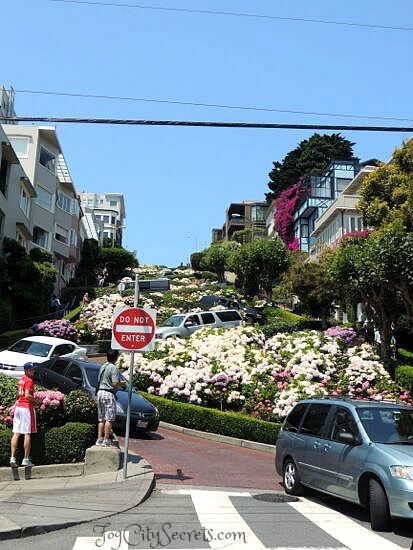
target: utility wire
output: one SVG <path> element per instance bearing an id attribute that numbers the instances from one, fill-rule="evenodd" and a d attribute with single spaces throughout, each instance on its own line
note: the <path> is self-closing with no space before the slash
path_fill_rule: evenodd
<path id="1" fill-rule="evenodd" d="M 402 121 L 413 122 L 413 119 L 407 118 L 390 116 L 360 115 L 345 113 L 337 113 L 310 111 L 293 110 L 273 108 L 272 107 L 264 108 L 252 106 L 247 106 L 194 102 L 178 100 L 151 98 L 145 98 L 125 96 L 117 96 L 70 92 L 46 91 L 44 90 L 14 89 L 16 93 L 45 95 L 87 98 L 122 101 L 146 102 L 183 105 L 236 110 L 267 112 L 273 112 L 322 116 L 367 119 Z"/>
<path id="2" fill-rule="evenodd" d="M 96 124 L 142 126 L 171 126 L 194 127 L 235 128 L 266 129 L 288 129 L 321 130 L 357 131 L 380 132 L 399 132 L 408 133 L 413 132 L 413 127 L 383 126 L 338 125 L 297 124 L 273 123 L 231 122 L 201 121 L 153 120 L 127 119 L 95 118 L 59 117 L 49 117 L 18 116 L 14 117 L 2 117 L 1 120 L 12 123 L 19 122 L 42 122 L 73 123 Z"/>
<path id="3" fill-rule="evenodd" d="M 172 7 L 137 4 L 108 2 L 87 0 L 46 0 L 50 2 L 76 4 L 96 6 L 111 7 L 132 8 L 144 10 L 148 10 L 196 14 L 226 16 L 272 20 L 298 22 L 335 25 L 385 30 L 413 31 L 413 27 L 407 27 L 362 23 L 344 21 L 304 18 L 277 16 L 265 14 L 222 11 Z"/>

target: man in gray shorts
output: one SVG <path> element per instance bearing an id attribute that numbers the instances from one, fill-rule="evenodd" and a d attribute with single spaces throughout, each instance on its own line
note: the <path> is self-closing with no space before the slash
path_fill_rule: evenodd
<path id="1" fill-rule="evenodd" d="M 95 445 L 108 446 L 112 445 L 111 437 L 112 425 L 116 416 L 116 391 L 120 388 L 126 386 L 126 381 L 122 381 L 120 372 L 114 364 L 118 359 L 120 353 L 116 350 L 109 350 L 107 353 L 107 362 L 103 364 L 99 371 L 98 380 L 97 405 L 98 409 L 98 438 Z"/>

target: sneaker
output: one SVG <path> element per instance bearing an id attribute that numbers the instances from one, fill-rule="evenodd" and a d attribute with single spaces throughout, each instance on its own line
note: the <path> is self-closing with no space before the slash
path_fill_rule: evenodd
<path id="1" fill-rule="evenodd" d="M 10 457 L 10 462 L 9 462 L 11 467 L 16 467 L 18 466 L 16 458 L 13 456 L 14 457 Z"/>
<path id="2" fill-rule="evenodd" d="M 30 458 L 24 458 L 21 465 L 25 467 L 30 467 L 34 466 L 34 464 L 31 460 Z"/>
<path id="3" fill-rule="evenodd" d="M 104 439 L 102 443 L 102 446 L 107 447 L 113 447 L 112 440 L 108 439 L 109 440 Z"/>
<path id="4" fill-rule="evenodd" d="M 103 440 L 104 442 L 103 438 L 98 438 L 96 441 L 95 445 L 100 446 L 104 445 L 103 444 Z"/>

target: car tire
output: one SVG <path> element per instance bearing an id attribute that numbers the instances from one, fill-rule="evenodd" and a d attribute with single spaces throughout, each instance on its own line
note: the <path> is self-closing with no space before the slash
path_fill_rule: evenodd
<path id="1" fill-rule="evenodd" d="M 283 480 L 284 488 L 286 493 L 292 495 L 299 496 L 303 494 L 304 490 L 303 486 L 302 486 L 297 468 L 293 460 L 291 459 L 287 459 L 284 464 L 283 471 Z"/>
<path id="2" fill-rule="evenodd" d="M 370 479 L 369 484 L 369 497 L 370 519 L 371 526 L 374 531 L 389 531 L 391 524 L 391 518 L 389 510 L 389 506 L 387 496 L 385 491 L 381 484 L 376 479 Z"/>

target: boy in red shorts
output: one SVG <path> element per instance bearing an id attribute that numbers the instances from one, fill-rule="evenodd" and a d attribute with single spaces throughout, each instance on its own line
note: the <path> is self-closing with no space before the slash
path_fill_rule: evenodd
<path id="1" fill-rule="evenodd" d="M 11 441 L 11 449 L 10 466 L 17 467 L 17 462 L 15 456 L 20 435 L 24 434 L 24 458 L 22 462 L 22 466 L 33 466 L 30 456 L 31 444 L 31 434 L 37 432 L 36 423 L 36 415 L 34 406 L 41 401 L 33 397 L 34 389 L 34 384 L 33 379 L 35 366 L 32 362 L 24 364 L 25 375 L 18 381 L 18 398 L 15 408 L 13 422 L 13 435 Z"/>

